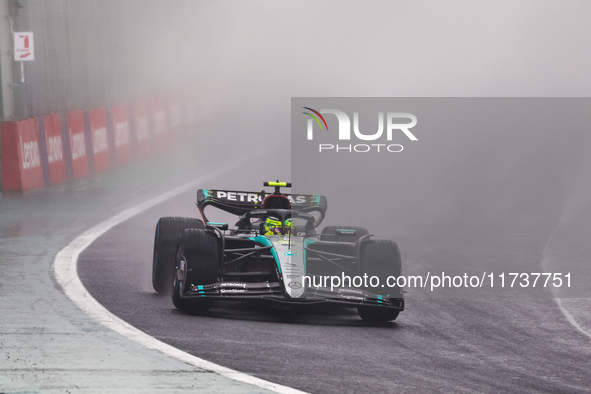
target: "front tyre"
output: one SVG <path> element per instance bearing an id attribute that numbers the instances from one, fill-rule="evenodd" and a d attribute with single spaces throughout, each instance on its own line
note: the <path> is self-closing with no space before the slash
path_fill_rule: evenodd
<path id="1" fill-rule="evenodd" d="M 387 309 L 387 307 L 371 306 L 358 306 L 358 313 L 362 320 L 368 323 L 379 324 L 388 322 L 393 321 L 398 317 L 400 311 L 393 309 Z"/>
<path id="2" fill-rule="evenodd" d="M 174 276 L 172 294 L 172 299 L 173 303 L 177 309 L 197 313 L 203 313 L 210 309 L 213 303 L 211 299 L 204 298 L 184 298 L 185 294 L 195 286 L 201 285 L 205 285 L 217 282 L 217 277 L 220 254 L 217 237 L 214 232 L 202 229 L 185 229 L 180 233 L 176 255 L 176 272 Z"/>
<path id="3" fill-rule="evenodd" d="M 202 229 L 205 227 L 202 221 L 194 218 L 178 217 L 163 217 L 159 219 L 156 228 L 154 242 L 152 279 L 153 289 L 160 294 L 170 289 L 170 284 L 173 278 L 175 263 L 175 255 L 180 232 L 186 228 L 195 228 Z"/>
<path id="4" fill-rule="evenodd" d="M 387 240 L 372 240 L 363 244 L 360 256 L 360 261 L 361 275 L 365 274 L 369 277 L 375 276 L 379 277 L 380 289 L 369 287 L 366 290 L 371 293 L 383 293 L 389 298 L 402 298 L 402 290 L 398 287 L 387 287 L 381 288 L 381 284 L 386 284 L 389 276 L 398 277 L 402 271 L 401 258 L 399 248 L 395 242 Z M 399 311 L 386 306 L 364 306 L 358 306 L 359 316 L 365 321 L 371 323 L 383 323 L 394 320 L 399 316 Z"/>

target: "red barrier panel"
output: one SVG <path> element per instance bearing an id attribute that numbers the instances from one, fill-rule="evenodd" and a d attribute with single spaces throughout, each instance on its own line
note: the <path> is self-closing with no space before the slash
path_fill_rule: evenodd
<path id="1" fill-rule="evenodd" d="M 170 131 L 168 124 L 167 118 L 166 105 L 162 99 L 158 98 L 154 98 L 151 102 L 151 110 L 153 119 L 154 141 L 156 149 L 161 149 L 165 147 L 170 144 L 171 140 Z"/>
<path id="2" fill-rule="evenodd" d="M 139 156 L 144 157 L 149 155 L 151 146 L 149 122 L 148 117 L 148 103 L 143 100 L 136 100 L 132 105 L 135 127 L 137 146 L 137 152 Z"/>
<path id="3" fill-rule="evenodd" d="M 24 191 L 35 188 L 43 187 L 44 183 L 39 148 L 38 132 L 36 119 L 29 119 L 21 121 L 2 122 L 0 129 L 1 137 L 0 136 L 2 168 L 2 181 L 3 191 Z"/>
<path id="4" fill-rule="evenodd" d="M 94 172 L 97 173 L 103 172 L 109 169 L 110 162 L 110 158 L 107 133 L 107 127 L 106 114 L 104 108 L 97 108 L 89 111 L 90 124 L 91 130 L 94 159 Z"/>
<path id="5" fill-rule="evenodd" d="M 43 117 L 43 126 L 45 131 L 45 135 L 49 167 L 50 180 L 52 184 L 61 183 L 66 182 L 66 165 L 64 157 L 64 151 L 62 137 L 61 123 L 60 116 L 56 114 L 51 114 Z"/>
<path id="6" fill-rule="evenodd" d="M 132 151 L 129 121 L 129 115 L 127 107 L 123 105 L 117 105 L 112 107 L 113 127 L 115 144 L 115 156 L 117 165 L 128 163 L 132 160 Z"/>
<path id="7" fill-rule="evenodd" d="M 82 111 L 68 112 L 68 127 L 71 151 L 73 175 L 75 179 L 79 179 L 88 175 L 88 160 L 86 150 L 86 146 L 84 120 L 84 115 Z"/>

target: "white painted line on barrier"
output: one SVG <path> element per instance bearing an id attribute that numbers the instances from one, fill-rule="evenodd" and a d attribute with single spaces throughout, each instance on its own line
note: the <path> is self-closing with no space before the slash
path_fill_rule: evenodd
<path id="1" fill-rule="evenodd" d="M 305 394 L 305 392 L 263 380 L 213 363 L 194 356 L 158 340 L 139 330 L 111 313 L 93 298 L 83 285 L 77 273 L 77 263 L 79 255 L 100 236 L 115 226 L 148 209 L 173 197 L 196 187 L 206 181 L 227 171 L 233 167 L 226 167 L 194 180 L 189 183 L 171 190 L 159 196 L 124 211 L 100 223 L 77 237 L 57 254 L 53 265 L 55 277 L 67 296 L 81 309 L 107 327 L 132 340 L 148 348 L 155 350 L 193 366 L 219 375 L 234 380 L 269 390 L 277 393 L 290 394 Z"/>

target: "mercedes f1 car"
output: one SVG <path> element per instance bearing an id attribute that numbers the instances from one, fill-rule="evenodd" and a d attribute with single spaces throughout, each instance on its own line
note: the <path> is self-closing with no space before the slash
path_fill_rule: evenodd
<path id="1" fill-rule="evenodd" d="M 371 322 L 393 321 L 404 308 L 403 290 L 397 287 L 384 286 L 390 276 L 399 277 L 402 268 L 399 249 L 395 242 L 384 240 L 374 240 L 365 228 L 349 226 L 327 226 L 318 234 L 317 229 L 324 218 L 327 208 L 327 198 L 319 195 L 295 195 L 282 193 L 280 188 L 291 187 L 289 182 L 265 182 L 264 187 L 274 187 L 274 193 L 199 189 L 197 193 L 197 205 L 202 219 L 178 217 L 162 217 L 157 223 L 155 236 L 153 260 L 153 287 L 158 292 L 166 292 L 172 286 L 172 300 L 176 308 L 198 313 L 207 311 L 215 301 L 261 299 L 285 303 L 302 304 L 331 303 L 355 307 L 363 320 Z M 208 221 L 205 211 L 206 207 L 214 207 L 239 217 L 232 229 L 227 224 Z M 354 284 L 345 279 L 364 276 L 380 278 L 378 287 Z M 333 277 L 344 278 L 337 288 L 326 279 Z M 269 220 L 279 224 L 269 232 Z"/>

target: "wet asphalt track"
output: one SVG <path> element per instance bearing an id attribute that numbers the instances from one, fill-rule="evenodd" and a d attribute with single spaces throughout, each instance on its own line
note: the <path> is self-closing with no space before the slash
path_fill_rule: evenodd
<path id="1" fill-rule="evenodd" d="M 113 313 L 154 337 L 204 359 L 271 381 L 315 393 L 482 392 L 537 392 L 560 393 L 591 391 L 591 341 L 571 327 L 552 299 L 408 299 L 407 308 L 394 323 L 379 327 L 367 327 L 352 309 L 281 310 L 270 306 L 229 303 L 216 305 L 207 316 L 194 316 L 175 310 L 169 296 L 159 296 L 151 288 L 151 260 L 154 225 L 161 215 L 196 215 L 193 190 L 155 207 L 119 225 L 101 237 L 79 257 L 79 274 L 84 284 L 93 296 Z M 442 229 L 414 224 L 414 231 L 397 239 L 401 247 L 405 264 L 442 259 L 457 260 L 458 264 L 510 254 L 522 263 L 523 271 L 538 271 L 544 245 L 555 225 L 559 212 L 550 211 L 546 220 L 524 229 L 504 231 L 491 227 L 475 230 L 460 226 Z M 453 245 L 467 245 L 460 251 Z M 444 230 L 445 238 L 437 237 Z"/>

